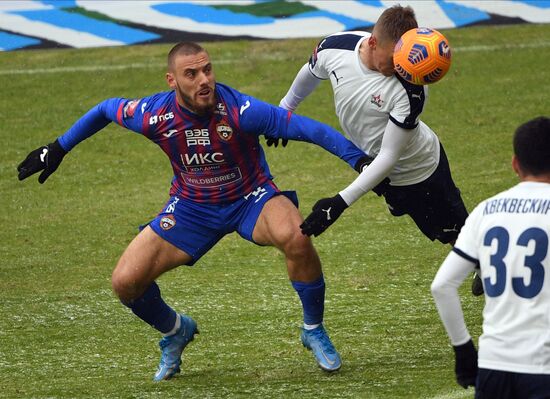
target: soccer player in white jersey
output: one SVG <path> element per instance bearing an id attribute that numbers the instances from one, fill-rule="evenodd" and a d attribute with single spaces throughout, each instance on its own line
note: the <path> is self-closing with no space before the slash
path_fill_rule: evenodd
<path id="1" fill-rule="evenodd" d="M 308 63 L 301 68 L 285 97 L 280 101 L 280 106 L 293 112 L 302 100 L 314 90 L 322 80 L 330 80 L 334 94 L 335 110 L 345 134 L 368 155 L 359 169 L 360 176 L 346 188 L 333 197 L 319 200 L 301 227 L 304 234 L 317 236 L 327 229 L 341 214 L 349 206 L 370 190 L 384 196 L 392 215 L 397 216 L 408 214 L 423 233 L 430 239 L 453 244 L 468 214 L 458 190 L 452 179 L 446 155 L 436 134 L 420 119 L 428 94 L 427 87 L 410 84 L 399 77 L 394 71 L 393 54 L 395 45 L 403 33 L 418 26 L 413 10 L 409 7 L 394 6 L 385 10 L 376 23 L 371 34 L 366 32 L 341 32 L 324 38 L 315 49 Z"/>
<path id="2" fill-rule="evenodd" d="M 550 118 L 540 117 L 521 125 L 516 131 L 513 142 L 514 150 L 512 165 L 520 180 L 519 184 L 480 203 L 467 219 L 453 249 L 443 263 L 432 284 L 432 291 L 438 310 L 455 352 L 456 359 L 455 370 L 458 383 L 465 388 L 471 385 L 476 387 L 475 399 L 535 399 L 550 398 L 550 256 L 549 247 L 550 225 Z M 479 357 L 465 323 L 457 289 L 476 265 L 480 265 L 485 293 L 483 332 L 479 340 Z"/>

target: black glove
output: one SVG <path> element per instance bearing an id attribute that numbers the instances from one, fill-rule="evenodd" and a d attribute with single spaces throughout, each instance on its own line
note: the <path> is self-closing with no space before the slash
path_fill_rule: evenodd
<path id="1" fill-rule="evenodd" d="M 266 142 L 267 146 L 272 146 L 277 147 L 279 143 L 280 138 L 266 137 Z M 281 143 L 282 147 L 286 147 L 288 143 L 288 139 L 281 139 Z"/>
<path id="2" fill-rule="evenodd" d="M 364 155 L 357 161 L 354 167 L 355 170 L 359 173 L 363 172 L 363 168 L 369 165 L 373 162 L 374 158 L 368 155 Z"/>
<path id="3" fill-rule="evenodd" d="M 455 371 L 457 383 L 466 389 L 470 386 L 475 386 L 478 370 L 477 360 L 478 360 L 477 352 L 472 340 L 470 339 L 467 343 L 457 346 L 453 346 L 455 354 Z"/>
<path id="4" fill-rule="evenodd" d="M 43 146 L 29 153 L 26 159 L 17 166 L 19 180 L 23 180 L 36 173 L 43 170 L 38 179 L 39 183 L 43 184 L 46 180 L 59 166 L 63 158 L 67 153 L 56 139 L 56 141 L 45 146 Z"/>
<path id="5" fill-rule="evenodd" d="M 316 202 L 312 209 L 313 211 L 300 226 L 302 233 L 309 236 L 313 235 L 317 236 L 326 230 L 329 226 L 333 224 L 336 220 L 348 206 L 341 196 L 339 194 L 331 198 L 325 198 Z"/>
<path id="6" fill-rule="evenodd" d="M 362 173 L 363 169 L 368 166 L 373 162 L 374 158 L 368 155 L 364 155 L 355 164 L 354 168 L 358 173 Z M 381 196 L 386 192 L 388 187 L 390 183 L 390 178 L 386 177 L 377 185 L 371 190 L 379 196 Z"/>

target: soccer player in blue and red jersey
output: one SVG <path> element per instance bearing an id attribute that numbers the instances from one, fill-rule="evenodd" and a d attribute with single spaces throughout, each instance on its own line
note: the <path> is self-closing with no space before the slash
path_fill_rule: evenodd
<path id="1" fill-rule="evenodd" d="M 325 286 L 320 260 L 308 236 L 302 234 L 299 226 L 303 220 L 297 208 L 296 192 L 281 192 L 273 182 L 259 139 L 261 134 L 272 140 L 300 140 L 317 144 L 349 163 L 354 168 L 363 163 L 366 155 L 338 132 L 328 126 L 268 104 L 216 82 L 209 56 L 205 49 L 195 43 L 183 42 L 173 47 L 168 56 L 167 84 L 173 90 L 138 99 L 112 98 L 99 103 L 52 143 L 32 151 L 18 167 L 20 181 L 41 170 L 38 182 L 43 183 L 57 168 L 66 154 L 76 145 L 113 121 L 146 137 L 161 147 L 170 160 L 174 173 L 168 201 L 157 217 L 138 234 L 123 253 L 112 274 L 113 291 L 134 314 L 164 335 L 160 342 L 161 358 L 154 380 L 169 379 L 180 372 L 182 351 L 198 331 L 196 322 L 187 315 L 179 314 L 163 301 L 156 279 L 165 272 L 180 265 L 193 265 L 226 234 L 236 232 L 246 239 L 259 245 L 275 246 L 284 253 L 289 277 L 302 302 L 304 321 L 301 338 L 305 347 L 312 351 L 320 367 L 327 371 L 337 371 L 341 366 L 341 360 L 323 326 Z"/>

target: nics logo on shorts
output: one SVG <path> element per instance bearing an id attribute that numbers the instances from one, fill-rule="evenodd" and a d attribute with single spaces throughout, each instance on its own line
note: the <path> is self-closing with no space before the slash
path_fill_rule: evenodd
<path id="1" fill-rule="evenodd" d="M 174 118 L 174 113 L 172 112 L 167 113 L 162 115 L 154 115 L 149 118 L 149 125 L 154 125 L 160 122 L 172 119 Z"/>

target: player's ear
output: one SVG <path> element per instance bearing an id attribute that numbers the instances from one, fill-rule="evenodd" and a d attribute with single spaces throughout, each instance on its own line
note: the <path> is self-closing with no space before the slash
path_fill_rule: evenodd
<path id="1" fill-rule="evenodd" d="M 520 164 L 516 155 L 513 155 L 512 160 L 512 167 L 516 174 L 521 178 L 522 176 L 522 172 Z"/>
<path id="2" fill-rule="evenodd" d="M 166 80 L 170 88 L 175 89 L 176 87 L 176 83 L 174 75 L 170 72 L 167 72 L 166 75 Z"/>
<path id="3" fill-rule="evenodd" d="M 377 40 L 376 37 L 371 34 L 371 35 L 367 40 L 368 46 L 373 49 L 375 49 L 377 44 Z"/>

